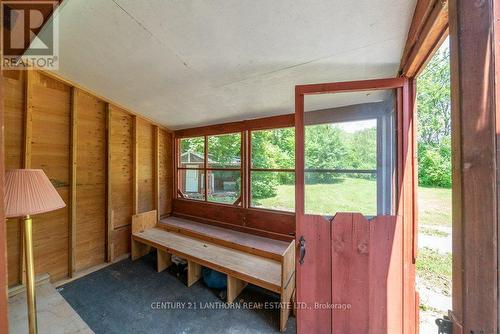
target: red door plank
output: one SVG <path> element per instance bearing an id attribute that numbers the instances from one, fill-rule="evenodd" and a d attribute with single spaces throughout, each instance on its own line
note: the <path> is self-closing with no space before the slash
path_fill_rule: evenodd
<path id="1" fill-rule="evenodd" d="M 299 218 L 298 230 L 297 232 L 298 238 L 304 236 L 306 243 L 306 253 L 303 264 L 299 264 L 300 256 L 300 250 L 298 246 L 296 257 L 297 261 L 296 266 L 297 282 L 301 282 L 297 286 L 297 300 L 299 303 L 297 311 L 297 333 L 308 333 L 327 334 L 331 333 L 331 310 L 328 308 L 318 308 L 317 305 L 327 305 L 331 304 L 331 267 L 330 252 L 331 246 L 330 233 L 330 222 L 322 216 L 304 215 Z"/>
<path id="2" fill-rule="evenodd" d="M 402 333 L 402 325 L 403 314 L 402 293 L 403 272 L 402 263 L 402 240 L 401 219 L 395 216 L 380 216 L 373 219 L 370 223 L 370 264 L 369 262 L 370 280 L 369 298 L 370 304 L 370 333 L 376 334 L 381 333 Z"/>
<path id="3" fill-rule="evenodd" d="M 370 235 L 369 222 L 360 214 L 338 213 L 332 221 L 332 301 L 333 305 L 332 312 L 332 333 L 368 333 L 369 315 L 368 295 L 369 289 L 369 239 Z"/>

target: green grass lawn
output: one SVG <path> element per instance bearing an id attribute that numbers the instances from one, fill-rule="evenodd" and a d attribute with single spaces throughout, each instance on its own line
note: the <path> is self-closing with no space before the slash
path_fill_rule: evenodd
<path id="1" fill-rule="evenodd" d="M 376 181 L 363 179 L 351 178 L 341 178 L 338 183 L 330 184 L 322 184 L 306 185 L 306 212 L 310 213 L 326 215 L 332 215 L 338 212 L 361 212 L 367 215 L 376 215 Z M 269 198 L 254 201 L 254 206 L 293 211 L 295 203 L 295 189 L 293 185 L 280 185 L 277 190 L 277 196 Z"/>
<path id="2" fill-rule="evenodd" d="M 417 275 L 422 279 L 424 285 L 447 296 L 451 296 L 452 260 L 452 256 L 450 253 L 442 254 L 435 250 L 428 248 L 424 248 L 419 250 L 418 258 L 416 264 Z"/>
<path id="3" fill-rule="evenodd" d="M 372 215 L 376 214 L 376 182 L 371 180 L 352 178 L 343 178 L 340 182 L 333 184 L 318 184 L 306 186 L 306 211 L 321 214 L 333 214 L 338 211 L 355 212 L 360 212 L 366 215 Z M 451 189 L 419 187 L 419 223 L 422 225 L 438 225 L 451 226 Z M 293 211 L 294 207 L 294 185 L 280 185 L 277 190 L 277 196 L 270 198 L 255 200 L 253 205 L 259 207 Z"/>
<path id="4" fill-rule="evenodd" d="M 419 200 L 418 204 L 419 208 L 419 225 L 438 225 L 451 227 L 451 189 L 440 188 L 419 187 Z"/>

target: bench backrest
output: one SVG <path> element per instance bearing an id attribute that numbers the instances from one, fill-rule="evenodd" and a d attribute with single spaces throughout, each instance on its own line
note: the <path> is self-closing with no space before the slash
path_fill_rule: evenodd
<path id="1" fill-rule="evenodd" d="M 157 210 L 153 210 L 151 211 L 137 214 L 132 216 L 132 234 L 137 233 L 139 233 L 151 228 L 155 227 L 158 221 Z"/>

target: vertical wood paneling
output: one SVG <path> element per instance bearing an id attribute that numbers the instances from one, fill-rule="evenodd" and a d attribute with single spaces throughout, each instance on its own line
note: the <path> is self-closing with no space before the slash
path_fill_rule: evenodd
<path id="1" fill-rule="evenodd" d="M 173 137 L 171 133 L 160 129 L 159 134 L 159 211 L 158 209 L 160 217 L 170 214 L 172 210 L 173 178 L 173 158 L 172 154 L 173 150 Z"/>
<path id="2" fill-rule="evenodd" d="M 37 72 L 33 76 L 32 99 L 32 130 L 31 163 L 32 168 L 39 168 L 43 169 L 61 196 L 65 203 L 69 201 L 70 153 L 70 100 L 71 96 L 69 87 L 53 79 L 47 77 Z M 68 252 L 69 222 L 68 207 L 59 210 L 35 216 L 33 220 L 33 229 L 35 264 L 35 270 L 37 274 L 49 272 L 52 281 L 68 277 Z"/>
<path id="3" fill-rule="evenodd" d="M 395 216 L 379 216 L 369 221 L 360 214 L 346 213 L 338 213 L 332 220 L 331 224 L 332 252 L 332 304 L 336 307 L 332 307 L 332 333 L 401 333 L 403 322 L 403 288 L 405 284 L 403 276 L 403 269 L 404 265 L 402 248 L 403 232 L 401 228 L 401 219 Z"/>
<path id="4" fill-rule="evenodd" d="M 24 123 L 23 119 L 24 103 L 24 75 L 19 71 L 3 71 L 4 115 L 5 133 L 4 131 L 5 157 L 5 170 L 23 168 L 23 158 L 24 140 L 23 131 Z M 21 245 L 21 232 L 19 219 L 9 219 L 6 223 L 7 234 L 8 276 L 8 282 L 9 286 L 15 285 L 20 281 Z"/>
<path id="5" fill-rule="evenodd" d="M 8 299 L 5 292 L 8 285 L 7 250 L 7 239 L 6 230 L 4 226 L 0 230 L 0 285 L 4 291 L 0 297 L 0 332 L 4 333 L 8 333 Z M 0 72 L 0 149 L 0 203 L 4 203 L 4 184 L 5 162 L 5 142 L 4 138 L 5 134 L 4 127 L 5 124 L 4 119 L 4 111 L 5 107 L 3 103 L 4 99 L 4 89 L 3 74 Z M 0 220 L 3 224 L 6 222 L 4 209 L 3 205 L 0 209 Z"/>
<path id="6" fill-rule="evenodd" d="M 154 184 L 154 196 L 153 194 L 154 202 L 154 208 L 157 213 L 157 218 L 159 221 L 160 217 L 159 207 L 160 199 L 159 195 L 160 187 L 159 167 L 160 161 L 160 149 L 159 145 L 160 135 L 160 129 L 156 126 L 154 126 L 153 140 L 154 144 L 153 146 L 154 168 L 153 182 Z"/>
<path id="7" fill-rule="evenodd" d="M 110 146 L 111 162 L 110 170 L 112 214 L 113 216 L 113 253 L 115 257 L 127 252 L 129 248 L 129 240 L 123 232 L 124 229 L 131 224 L 131 217 L 133 213 L 133 131 L 133 116 L 114 106 L 110 106 L 111 115 L 110 129 L 112 133 Z"/>
<path id="8" fill-rule="evenodd" d="M 339 305 L 350 305 L 351 310 L 346 310 L 341 307 L 332 310 L 332 333 L 368 333 L 369 307 L 369 302 L 367 298 L 369 290 L 369 255 L 374 255 L 369 253 L 369 222 L 360 214 L 345 213 L 347 214 L 337 214 L 332 222 L 332 276 L 332 303 Z"/>
<path id="9" fill-rule="evenodd" d="M 70 276 L 72 264 L 77 272 L 102 263 L 106 259 L 111 260 L 130 251 L 130 223 L 134 208 L 133 200 L 134 171 L 137 171 L 137 209 L 146 211 L 156 207 L 155 197 L 161 198 L 164 213 L 170 212 L 172 164 L 171 157 L 171 135 L 163 130 L 158 131 L 158 156 L 155 168 L 155 126 L 119 108 L 111 106 L 96 97 L 79 88 L 75 88 L 68 83 L 35 71 L 24 72 L 4 71 L 2 80 L 5 90 L 5 168 L 40 168 L 44 170 L 68 206 L 62 210 L 34 216 L 34 248 L 36 273 L 49 273 L 53 282 Z M 7 226 L 8 281 L 11 286 L 20 282 L 22 269 L 21 234 L 19 222 L 9 220 Z M 134 121 L 138 119 L 137 133 L 134 130 Z M 137 155 L 134 161 L 134 142 Z M 139 168 L 133 169 L 135 162 Z M 155 196 L 155 183 L 158 184 Z"/>
<path id="10" fill-rule="evenodd" d="M 77 158 L 76 173 L 76 238 L 75 267 L 77 271 L 82 270 L 103 263 L 105 258 L 106 182 L 106 112 L 105 103 L 92 96 L 80 91 L 78 92 L 77 107 L 78 111 L 77 118 L 77 142 L 76 154 Z"/>
<path id="11" fill-rule="evenodd" d="M 78 145 L 77 140 L 77 128 L 78 106 L 77 107 L 78 99 L 78 89 L 71 87 L 70 137 L 70 199 L 68 204 L 69 206 L 69 250 L 69 275 L 72 276 L 76 268 L 76 225 L 77 213 L 76 215 L 77 204 L 76 199 L 77 157 L 77 149 Z"/>
<path id="12" fill-rule="evenodd" d="M 114 258 L 113 236 L 114 224 L 114 214 L 112 200 L 112 184 L 111 180 L 112 170 L 112 156 L 111 151 L 112 138 L 113 134 L 111 125 L 112 117 L 112 111 L 109 103 L 105 103 L 106 115 L 106 132 L 107 130 L 106 139 L 106 207 L 106 262 L 112 262 Z"/>
<path id="13" fill-rule="evenodd" d="M 155 209 L 154 188 L 154 164 L 154 126 L 148 122 L 138 118 L 137 121 L 137 130 L 138 150 L 137 155 L 138 159 L 137 163 L 138 169 L 138 213 L 150 211 Z"/>

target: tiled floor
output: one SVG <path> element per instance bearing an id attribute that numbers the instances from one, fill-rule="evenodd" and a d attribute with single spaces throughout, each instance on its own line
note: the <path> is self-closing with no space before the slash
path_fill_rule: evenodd
<path id="1" fill-rule="evenodd" d="M 46 282 L 36 287 L 37 301 L 37 308 L 38 334 L 87 334 L 94 333 L 59 293 L 55 289 L 50 283 Z M 9 334 L 24 334 L 28 333 L 27 307 L 26 304 L 26 293 L 24 292 L 9 298 Z"/>

